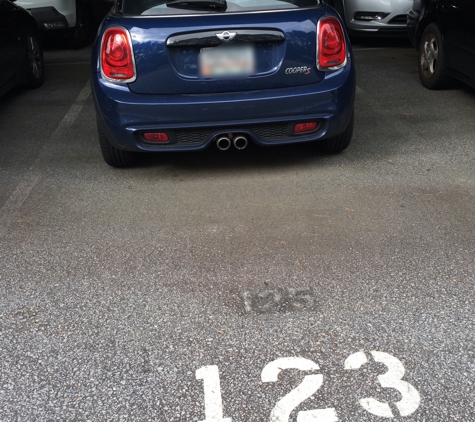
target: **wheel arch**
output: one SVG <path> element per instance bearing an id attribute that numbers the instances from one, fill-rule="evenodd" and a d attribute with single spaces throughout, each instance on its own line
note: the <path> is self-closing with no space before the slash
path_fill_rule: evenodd
<path id="1" fill-rule="evenodd" d="M 435 17 L 436 16 L 426 16 L 421 22 L 421 23 L 418 28 L 416 35 L 416 50 L 419 51 L 419 47 L 422 36 L 427 27 L 432 24 L 435 24 L 439 30 L 442 43 L 442 45 L 445 45 L 445 39 L 444 32 L 441 27 L 441 26 Z"/>
<path id="2" fill-rule="evenodd" d="M 39 27 L 37 22 L 33 16 L 29 15 L 27 19 L 26 26 L 31 28 L 39 33 L 40 31 Z"/>
<path id="3" fill-rule="evenodd" d="M 425 30 L 431 23 L 436 23 L 440 30 L 440 26 L 437 21 L 438 5 L 439 2 L 435 0 L 427 0 L 423 2 L 422 17 L 419 22 L 416 29 L 415 40 L 416 45 L 415 46 L 418 51 L 420 42 L 420 41 Z"/>

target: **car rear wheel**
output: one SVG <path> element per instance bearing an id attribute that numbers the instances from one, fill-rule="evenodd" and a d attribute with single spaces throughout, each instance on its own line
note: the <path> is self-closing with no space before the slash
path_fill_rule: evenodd
<path id="1" fill-rule="evenodd" d="M 419 74 L 423 86 L 429 89 L 439 89 L 443 87 L 447 81 L 445 56 L 443 48 L 442 36 L 438 27 L 434 22 L 433 24 L 428 25 L 421 38 L 419 46 L 419 60 L 418 64 Z"/>
<path id="2" fill-rule="evenodd" d="M 43 84 L 44 80 L 44 70 L 43 53 L 40 41 L 37 33 L 33 32 L 33 30 L 28 30 L 26 37 L 26 57 L 27 87 L 32 89 L 37 88 Z"/>
<path id="3" fill-rule="evenodd" d="M 345 130 L 340 134 L 331 138 L 320 141 L 318 141 L 318 147 L 321 152 L 329 154 L 332 154 L 340 152 L 346 149 L 349 145 L 351 141 L 353 133 L 354 121 L 354 113 L 353 111 L 350 120 Z"/>
<path id="4" fill-rule="evenodd" d="M 109 141 L 106 136 L 98 121 L 97 125 L 98 135 L 102 155 L 105 162 L 109 165 L 113 167 L 120 168 L 124 168 L 133 166 L 137 160 L 137 153 L 132 152 L 119 149 L 113 146 Z"/>

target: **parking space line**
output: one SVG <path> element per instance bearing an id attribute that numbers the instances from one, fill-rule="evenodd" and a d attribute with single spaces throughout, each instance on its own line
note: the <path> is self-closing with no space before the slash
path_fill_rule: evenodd
<path id="1" fill-rule="evenodd" d="M 37 184 L 40 179 L 40 173 L 36 168 L 43 158 L 46 147 L 49 143 L 52 143 L 60 137 L 64 137 L 65 132 L 70 128 L 81 111 L 91 91 L 89 78 L 86 84 L 81 91 L 65 115 L 60 123 L 51 136 L 49 142 L 44 145 L 34 162 L 0 210 L 0 236 L 4 236 L 11 222 L 21 208 L 23 204 L 30 194 L 32 190 Z"/>
<path id="2" fill-rule="evenodd" d="M 3 235 L 13 218 L 21 207 L 24 202 L 29 195 L 32 189 L 37 183 L 40 177 L 39 173 L 31 171 L 25 175 L 9 198 L 1 209 L 0 214 L 0 235 Z"/>

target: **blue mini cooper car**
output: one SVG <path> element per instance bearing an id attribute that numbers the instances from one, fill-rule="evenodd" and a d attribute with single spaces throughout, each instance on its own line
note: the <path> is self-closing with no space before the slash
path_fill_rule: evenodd
<path id="1" fill-rule="evenodd" d="M 322 152 L 334 153 L 344 150 L 350 143 L 353 131 L 355 84 L 354 60 L 347 34 L 338 14 L 321 0 L 116 0 L 111 12 L 104 20 L 93 48 L 92 79 L 100 146 L 105 163 L 115 167 L 132 166 L 139 152 L 202 150 L 213 143 L 222 151 L 231 148 L 244 149 L 250 141 L 263 146 L 313 141 Z"/>

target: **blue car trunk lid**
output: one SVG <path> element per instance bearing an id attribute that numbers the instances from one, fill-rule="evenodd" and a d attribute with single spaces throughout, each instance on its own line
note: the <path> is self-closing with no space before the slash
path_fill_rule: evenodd
<path id="1" fill-rule="evenodd" d="M 324 73 L 316 69 L 316 30 L 318 19 L 326 13 L 320 6 L 306 9 L 274 11 L 270 12 L 215 15 L 169 16 L 163 17 L 143 16 L 139 19 L 123 17 L 120 21 L 120 25 L 129 29 L 132 39 L 137 78 L 129 87 L 134 93 L 159 95 L 174 94 L 186 94 L 193 95 L 226 92 L 242 92 L 258 90 L 286 88 L 317 83 L 323 79 Z"/>

